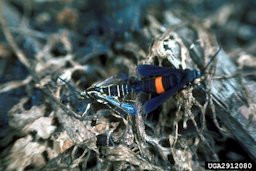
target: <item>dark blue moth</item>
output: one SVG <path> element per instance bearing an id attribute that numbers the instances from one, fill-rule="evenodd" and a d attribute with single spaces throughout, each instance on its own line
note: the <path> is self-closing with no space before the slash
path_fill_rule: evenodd
<path id="1" fill-rule="evenodd" d="M 130 115 L 136 115 L 136 109 L 134 99 L 132 101 L 129 96 L 135 95 L 142 92 L 154 95 L 154 98 L 147 101 L 143 104 L 143 113 L 148 113 L 154 110 L 170 97 L 179 91 L 199 77 L 201 77 L 201 73 L 196 70 L 184 69 L 186 70 L 178 69 L 173 69 L 151 65 L 138 65 L 137 70 L 138 78 L 130 78 L 124 79 L 112 77 L 104 81 L 94 85 L 86 90 L 86 94 L 101 103 L 116 107 L 121 110 L 124 111 Z"/>
<path id="2" fill-rule="evenodd" d="M 202 72 L 198 71 L 194 69 L 174 69 L 163 67 L 156 66 L 152 65 L 137 65 L 137 78 L 131 77 L 129 78 L 128 76 L 124 78 L 120 77 L 111 77 L 99 83 L 93 85 L 85 91 L 79 94 L 83 97 L 88 97 L 93 99 L 101 103 L 105 104 L 114 109 L 120 110 L 130 115 L 136 115 L 137 113 L 135 102 L 135 95 L 141 92 L 151 94 L 152 98 L 147 101 L 143 104 L 143 113 L 148 113 L 153 111 L 163 103 L 169 98 L 181 90 L 185 87 L 194 82 L 196 79 L 201 77 L 209 65 L 217 55 L 220 50 L 220 48 L 206 66 Z"/>

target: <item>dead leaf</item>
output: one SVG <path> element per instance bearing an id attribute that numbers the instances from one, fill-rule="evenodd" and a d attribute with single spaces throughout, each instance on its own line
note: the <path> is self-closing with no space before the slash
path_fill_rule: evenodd
<path id="1" fill-rule="evenodd" d="M 42 105 L 43 106 L 32 106 L 29 110 L 25 110 L 24 107 L 26 103 L 27 103 L 29 99 L 27 98 L 22 98 L 18 104 L 14 106 L 13 107 L 9 112 L 8 114 L 9 120 L 9 125 L 13 128 L 17 128 L 15 129 L 20 130 L 24 128 L 27 124 L 31 123 L 35 120 L 44 115 L 44 112 L 46 107 Z"/>
<path id="2" fill-rule="evenodd" d="M 41 117 L 37 119 L 30 124 L 28 124 L 28 125 L 24 127 L 23 131 L 26 132 L 32 131 L 36 131 L 38 136 L 43 139 L 48 139 L 55 130 L 56 128 L 56 126 L 52 125 L 53 119 L 54 118 L 46 117 Z"/>
<path id="3" fill-rule="evenodd" d="M 46 150 L 46 146 L 40 144 L 36 142 L 32 142 L 32 138 L 30 135 L 26 136 L 26 137 L 18 139 L 14 144 L 10 151 L 10 153 L 5 159 L 6 162 L 8 163 L 7 170 L 24 170 L 27 166 L 31 165 L 37 167 L 35 168 L 39 168 L 45 165 L 45 161 L 43 156 L 42 153 Z"/>
<path id="4" fill-rule="evenodd" d="M 73 146 L 74 144 L 74 143 L 71 139 L 67 133 L 67 131 L 62 131 L 64 132 L 60 132 L 55 134 L 54 135 L 52 138 L 54 142 L 54 150 L 58 153 L 62 153 L 66 150 Z"/>

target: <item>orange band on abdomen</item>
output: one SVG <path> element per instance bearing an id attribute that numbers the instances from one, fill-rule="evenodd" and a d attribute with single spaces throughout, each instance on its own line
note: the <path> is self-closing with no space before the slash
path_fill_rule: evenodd
<path id="1" fill-rule="evenodd" d="M 157 94 L 160 94 L 165 92 L 165 90 L 163 86 L 162 77 L 163 76 L 158 76 L 160 77 L 156 77 L 155 80 L 155 86 Z"/>

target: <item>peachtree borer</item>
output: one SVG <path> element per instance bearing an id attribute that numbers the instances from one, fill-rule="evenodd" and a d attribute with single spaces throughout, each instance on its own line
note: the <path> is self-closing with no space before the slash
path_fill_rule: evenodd
<path id="1" fill-rule="evenodd" d="M 152 65 L 137 65 L 137 78 L 131 77 L 125 78 L 111 77 L 99 83 L 95 84 L 90 87 L 85 91 L 80 93 L 81 97 L 90 98 L 107 105 L 111 107 L 115 107 L 120 110 L 125 112 L 130 115 L 136 115 L 137 113 L 135 104 L 134 99 L 131 99 L 130 96 L 135 95 L 141 92 L 151 94 L 154 96 L 143 104 L 143 113 L 148 113 L 153 111 L 169 98 L 181 90 L 185 87 L 193 83 L 194 81 L 202 76 L 209 65 L 217 55 L 220 50 L 220 48 L 216 53 L 211 59 L 202 72 L 194 69 L 174 69 L 163 67 L 156 66 Z"/>

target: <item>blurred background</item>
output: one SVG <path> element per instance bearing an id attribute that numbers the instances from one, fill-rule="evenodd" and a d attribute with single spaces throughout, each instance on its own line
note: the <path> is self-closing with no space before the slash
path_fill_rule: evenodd
<path id="1" fill-rule="evenodd" d="M 102 79 L 122 71 L 129 73 L 148 53 L 153 40 L 160 36 L 174 23 L 186 24 L 191 23 L 198 24 L 210 30 L 212 35 L 216 35 L 217 41 L 223 50 L 236 62 L 237 66 L 248 72 L 255 72 L 256 62 L 256 1 L 252 0 L 243 1 L 239 0 L 216 0 L 212 1 L 198 0 L 161 0 L 157 1 L 151 0 L 124 0 L 102 1 L 78 0 L 9 0 L 1 2 L 1 12 L 7 25 L 17 44 L 31 63 L 31 69 L 43 72 L 36 72 L 40 78 L 46 78 L 47 75 L 51 75 L 50 81 L 55 82 L 57 75 L 70 71 L 73 82 L 77 82 L 76 86 L 81 90 Z M 12 158 L 15 154 L 15 145 L 21 139 L 31 134 L 31 138 L 24 142 L 37 142 L 35 149 L 40 149 L 42 144 L 49 147 L 52 142 L 50 138 L 58 128 L 59 120 L 52 116 L 53 107 L 49 107 L 50 101 L 45 98 L 44 94 L 40 89 L 40 85 L 31 78 L 30 72 L 17 57 L 1 28 L 0 33 L 0 137 L 1 169 L 13 169 L 20 165 L 24 169 L 31 168 L 40 168 L 46 165 L 50 158 L 46 148 L 39 150 L 42 158 L 36 160 L 40 161 L 36 167 L 32 162 L 28 165 Z M 222 151 L 218 154 L 220 159 L 251 160 L 246 151 L 234 139 L 228 139 L 221 145 Z M 27 129 L 26 125 L 31 125 L 30 115 L 39 115 L 35 118 L 46 117 L 52 118 L 47 128 L 47 133 L 38 135 L 40 131 L 44 132 L 43 128 L 38 131 L 39 124 L 32 128 Z M 82 102 L 74 105 L 75 112 L 82 112 L 86 106 Z M 70 70 L 71 66 L 80 66 L 87 66 L 81 70 Z M 248 77 L 255 81 L 255 74 Z M 43 80 L 39 83 L 43 86 Z M 31 110 L 35 105 L 35 109 Z"/>

